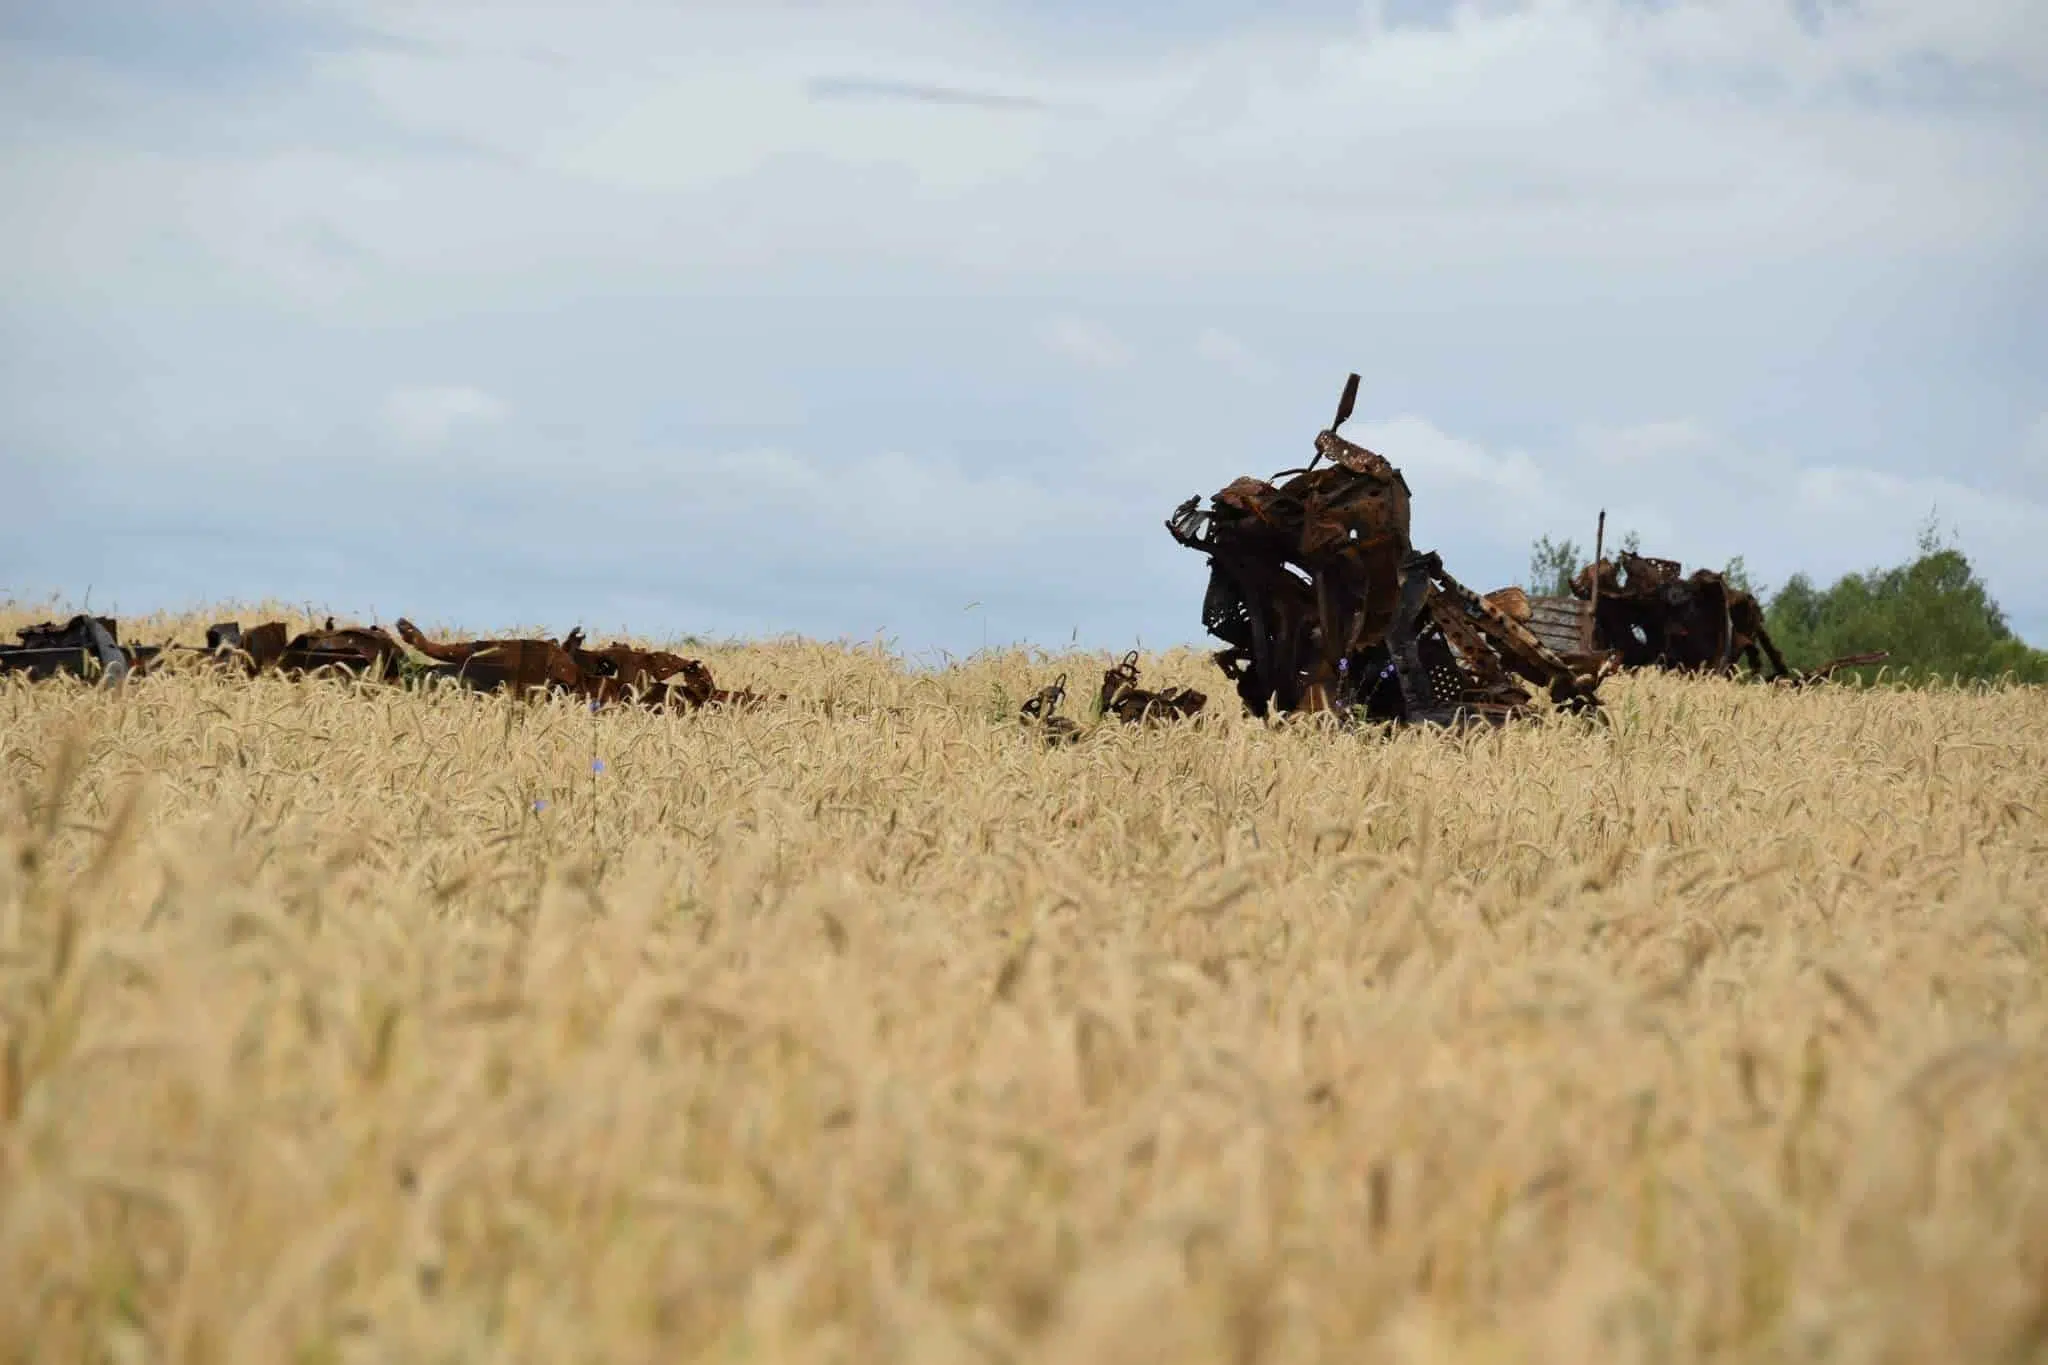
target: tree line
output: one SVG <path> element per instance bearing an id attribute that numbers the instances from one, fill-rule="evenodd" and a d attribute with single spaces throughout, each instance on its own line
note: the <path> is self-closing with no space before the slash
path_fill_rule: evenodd
<path id="1" fill-rule="evenodd" d="M 2003 612 L 1954 540 L 1943 540 L 1932 517 L 1918 535 L 1914 557 L 1895 566 L 1848 573 L 1826 588 L 1799 572 L 1768 593 L 1753 581 L 1739 555 L 1720 570 L 1731 588 L 1751 593 L 1765 605 L 1766 626 L 1790 665 L 1810 669 L 1830 659 L 1869 650 L 1889 649 L 1891 658 L 1881 667 L 1886 677 L 1921 683 L 1942 679 L 1988 681 L 2006 678 L 2033 684 L 2048 683 L 2048 651 L 2032 648 L 2012 631 Z M 1569 596 L 1571 579 L 1591 560 L 1575 542 L 1542 536 L 1533 543 L 1526 590 L 1537 596 Z M 1628 532 L 1619 548 L 1640 554 L 1636 533 Z M 1881 671 L 1872 667 L 1852 670 L 1870 679 Z"/>

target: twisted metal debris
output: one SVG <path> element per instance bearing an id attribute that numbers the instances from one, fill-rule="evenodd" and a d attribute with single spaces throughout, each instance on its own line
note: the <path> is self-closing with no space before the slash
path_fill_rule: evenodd
<path id="1" fill-rule="evenodd" d="M 1177 686 L 1155 691 L 1139 687 L 1138 651 L 1132 650 L 1118 664 L 1105 671 L 1098 695 L 1098 708 L 1104 717 L 1111 717 L 1128 724 L 1144 724 L 1197 717 L 1206 705 L 1206 694 L 1191 688 Z"/>
<path id="2" fill-rule="evenodd" d="M 64 674 L 118 681 L 157 651 L 150 649 L 125 648 L 119 644 L 117 622 L 112 618 L 79 614 L 62 625 L 46 622 L 17 629 L 18 646 L 0 646 L 0 672 L 23 672 L 32 680 L 42 680 Z"/>
<path id="3" fill-rule="evenodd" d="M 1156 691 L 1139 686 L 1138 654 L 1134 649 L 1105 671 L 1097 696 L 1097 708 L 1101 721 L 1149 727 L 1183 720 L 1197 724 L 1207 701 L 1206 694 L 1192 688 L 1175 686 Z M 1024 702 L 1019 711 L 1019 721 L 1051 743 L 1072 743 L 1088 732 L 1080 722 L 1057 713 L 1066 695 L 1067 674 L 1063 673 Z"/>
<path id="4" fill-rule="evenodd" d="M 1056 714 L 1065 697 L 1067 674 L 1061 673 L 1055 680 L 1026 700 L 1020 708 L 1019 720 L 1026 728 L 1035 732 L 1049 744 L 1076 742 L 1084 732 L 1082 726 L 1071 718 Z"/>
<path id="5" fill-rule="evenodd" d="M 20 645 L 0 647 L 0 674 L 21 673 L 34 682 L 66 674 L 110 686 L 159 671 L 173 658 L 192 657 L 253 677 L 272 672 L 289 677 L 346 676 L 379 683 L 402 684 L 440 678 L 477 690 L 578 696 L 599 705 L 620 702 L 664 710 L 692 711 L 708 706 L 751 707 L 774 698 L 748 691 L 720 689 L 703 661 L 617 643 L 586 649 L 580 628 L 561 639 L 481 639 L 450 644 L 430 639 L 407 619 L 396 622 L 397 638 L 379 626 L 338 627 L 330 616 L 320 628 L 292 634 L 284 621 L 270 621 L 245 632 L 237 621 L 209 626 L 204 647 L 122 645 L 114 619 L 80 615 L 61 625 L 47 622 L 17 630 Z"/>
<path id="6" fill-rule="evenodd" d="M 1207 511 L 1196 496 L 1181 504 L 1165 525 L 1176 541 L 1209 557 L 1211 572 L 1203 607 L 1204 627 L 1228 646 L 1213 656 L 1253 714 L 1320 712 L 1402 723 L 1502 722 L 1529 710 L 1537 686 L 1558 706 L 1574 712 L 1597 712 L 1600 672 L 1578 669 L 1507 614 L 1451 577 L 1435 553 L 1415 550 L 1409 537 L 1410 491 L 1399 470 L 1385 458 L 1336 434 L 1355 406 L 1359 376 L 1349 376 L 1332 425 L 1317 435 L 1310 464 L 1265 478 L 1240 477 L 1211 497 Z"/>
<path id="7" fill-rule="evenodd" d="M 1581 570 L 1570 583 L 1572 597 L 1528 598 L 1515 589 L 1490 595 L 1498 606 L 1555 645 L 1574 634 L 1587 654 L 1622 670 L 1655 669 L 1732 676 L 1743 662 L 1755 677 L 1792 686 L 1825 681 L 1841 668 L 1883 662 L 1889 651 L 1879 650 L 1841 656 L 1809 671 L 1789 666 L 1769 634 L 1761 604 L 1752 593 L 1728 583 L 1723 574 L 1702 568 L 1686 576 L 1680 562 L 1623 551 L 1613 560 L 1597 553 L 1595 562 Z"/>

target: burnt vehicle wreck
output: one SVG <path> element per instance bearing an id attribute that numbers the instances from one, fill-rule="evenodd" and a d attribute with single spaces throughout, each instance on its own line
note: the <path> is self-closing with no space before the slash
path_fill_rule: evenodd
<path id="1" fill-rule="evenodd" d="M 1502 606 L 1555 644 L 1557 631 L 1567 620 L 1591 656 L 1608 658 L 1618 670 L 1654 669 L 1732 677 L 1743 664 L 1754 678 L 1790 686 L 1825 681 L 1842 668 L 1879 663 L 1890 657 L 1885 649 L 1846 655 L 1805 671 L 1787 663 L 1767 629 L 1763 607 L 1753 593 L 1729 583 L 1723 574 L 1703 568 L 1686 575 L 1680 562 L 1623 551 L 1611 560 L 1596 550 L 1596 560 L 1573 577 L 1570 598 L 1502 599 Z"/>
<path id="2" fill-rule="evenodd" d="M 1252 714 L 1324 712 L 1371 721 L 1405 723 L 1502 722 L 1531 708 L 1535 687 L 1569 712 L 1597 712 L 1600 670 L 1576 668 L 1501 609 L 1452 578 L 1435 553 L 1415 550 L 1410 537 L 1410 491 L 1400 471 L 1385 458 L 1336 434 L 1355 407 L 1360 376 L 1351 374 L 1330 427 L 1317 434 L 1310 464 L 1262 479 L 1242 476 L 1215 494 L 1205 510 L 1196 496 L 1177 507 L 1165 527 L 1179 544 L 1208 556 L 1211 572 L 1201 614 L 1206 630 L 1229 646 L 1213 656 Z"/>
<path id="3" fill-rule="evenodd" d="M 0 673 L 18 672 L 35 681 L 66 675 L 112 684 L 120 683 L 133 671 L 148 664 L 160 651 L 154 646 L 123 646 L 119 640 L 117 621 L 109 617 L 78 614 L 61 625 L 48 621 L 16 630 L 18 645 L 0 647 Z"/>
<path id="4" fill-rule="evenodd" d="M 1740 660 L 1754 673 L 1775 678 L 1794 674 L 1766 630 L 1762 608 L 1752 594 L 1729 584 L 1722 574 L 1702 568 L 1686 576 L 1679 562 L 1624 551 L 1613 560 L 1603 557 L 1580 571 L 1571 584 L 1574 597 L 1590 604 L 1594 648 L 1613 652 L 1621 669 L 1656 667 L 1685 672 L 1732 673 Z"/>

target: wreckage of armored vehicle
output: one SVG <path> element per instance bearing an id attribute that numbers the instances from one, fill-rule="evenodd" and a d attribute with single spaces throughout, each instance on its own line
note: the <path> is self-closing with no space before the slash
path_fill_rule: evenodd
<path id="1" fill-rule="evenodd" d="M 1349 375 L 1332 427 L 1317 434 L 1310 464 L 1262 479 L 1241 477 L 1213 495 L 1206 510 L 1197 496 L 1180 505 L 1165 525 L 1176 541 L 1209 557 L 1210 577 L 1202 612 L 1205 629 L 1229 646 L 1214 656 L 1252 714 L 1334 712 L 1345 718 L 1407 723 L 1505 720 L 1528 709 L 1539 687 L 1561 708 L 1597 711 L 1598 671 L 1583 671 L 1544 645 L 1526 627 L 1452 578 L 1434 552 L 1417 551 L 1410 542 L 1410 492 L 1399 470 L 1386 459 L 1336 434 L 1355 406 L 1360 376 Z"/>
<path id="2" fill-rule="evenodd" d="M 17 629 L 17 645 L 0 645 L 0 673 L 19 672 L 34 682 L 63 675 L 94 679 L 104 685 L 119 683 L 135 670 L 145 666 L 161 652 L 158 646 L 124 646 L 120 641 L 115 618 L 78 614 L 61 625 L 49 621 Z"/>
<path id="3" fill-rule="evenodd" d="M 1734 677 L 1738 663 L 1746 663 L 1752 678 L 1797 685 L 1828 681 L 1840 669 L 1884 662 L 1890 655 L 1883 648 L 1840 656 L 1808 671 L 1789 666 L 1768 631 L 1763 606 L 1753 594 L 1728 582 L 1722 574 L 1701 567 L 1686 576 L 1679 561 L 1650 557 L 1624 549 L 1614 561 L 1600 555 L 1570 581 L 1572 598 L 1559 600 L 1579 610 L 1582 634 L 1590 638 L 1593 651 L 1613 654 L 1618 670 L 1653 668 Z"/>

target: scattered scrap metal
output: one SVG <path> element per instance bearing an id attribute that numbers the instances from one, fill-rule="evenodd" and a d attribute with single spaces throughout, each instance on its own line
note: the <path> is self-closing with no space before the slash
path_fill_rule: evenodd
<path id="1" fill-rule="evenodd" d="M 254 676 L 269 672 L 295 677 L 340 674 L 388 684 L 442 677 L 477 690 L 576 695 L 599 704 L 628 701 L 660 710 L 696 710 L 706 706 L 751 707 L 773 698 L 749 691 L 721 689 L 702 660 L 620 644 L 586 649 L 580 628 L 561 640 L 532 639 L 474 640 L 451 644 L 433 641 L 406 620 L 396 622 L 397 638 L 379 626 L 338 627 L 330 616 L 320 628 L 292 634 L 285 622 L 270 621 L 245 632 L 237 622 L 220 622 L 207 629 L 205 646 L 122 646 L 113 618 L 78 615 L 61 626 L 47 622 L 17 630 L 20 646 L 0 646 L 0 672 L 23 672 L 32 682 L 65 674 L 112 684 L 158 671 L 173 657 L 189 655 Z M 408 654 L 408 646 L 427 660 L 423 665 Z"/>
<path id="2" fill-rule="evenodd" d="M 482 639 L 450 644 L 430 640 L 408 620 L 401 618 L 395 626 L 405 644 L 443 667 L 432 671 L 482 691 L 510 690 L 524 694 L 533 691 L 572 693 L 596 700 L 599 685 L 616 677 L 616 668 L 609 659 L 591 659 L 588 671 L 567 646 L 580 647 L 580 630 L 561 642 L 536 638 Z"/>
<path id="3" fill-rule="evenodd" d="M 395 626 L 404 643 L 433 662 L 420 674 L 447 677 L 480 690 L 539 691 L 575 695 L 600 705 L 618 702 L 641 705 L 660 711 L 695 710 L 708 706 L 752 707 L 772 698 L 744 690 L 730 691 L 719 688 L 703 661 L 660 650 L 647 650 L 619 643 L 587 649 L 580 627 L 560 640 L 533 638 L 471 640 L 452 644 L 429 639 L 410 620 L 400 619 Z"/>
<path id="4" fill-rule="evenodd" d="M 1192 719 L 1200 715 L 1207 701 L 1206 694 L 1191 688 L 1177 686 L 1155 691 L 1139 687 L 1138 652 L 1134 650 L 1127 653 L 1119 663 L 1105 671 L 1098 697 L 1098 709 L 1104 717 L 1111 717 L 1128 724 L 1143 724 L 1176 719 Z"/>
<path id="5" fill-rule="evenodd" d="M 1175 686 L 1156 691 L 1139 686 L 1138 651 L 1131 651 L 1104 672 L 1097 698 L 1100 719 L 1131 725 L 1148 726 L 1184 720 L 1197 724 L 1208 699 L 1205 693 L 1192 688 Z M 1088 733 L 1079 721 L 1057 714 L 1066 694 L 1067 675 L 1063 673 L 1024 702 L 1019 712 L 1019 722 L 1041 734 L 1048 743 L 1071 743 Z"/>
<path id="6" fill-rule="evenodd" d="M 1510 616 L 1451 577 L 1434 552 L 1417 551 L 1410 541 L 1410 491 L 1399 470 L 1383 457 L 1336 434 L 1355 407 L 1359 375 L 1348 377 L 1333 424 L 1316 436 L 1310 464 L 1263 479 L 1240 477 L 1211 497 L 1207 511 L 1196 496 L 1180 505 L 1165 525 L 1176 541 L 1209 557 L 1211 573 L 1202 611 L 1205 628 L 1229 646 L 1213 656 L 1253 714 L 1324 712 L 1381 722 L 1420 723 L 1502 722 L 1527 711 L 1534 699 L 1529 685 L 1544 689 L 1554 705 L 1573 712 L 1597 712 L 1601 670 L 1575 667 Z"/>
<path id="7" fill-rule="evenodd" d="M 704 662 L 665 651 L 647 650 L 616 643 L 597 649 L 583 649 L 580 628 L 563 641 L 564 648 L 596 683 L 594 693 L 596 701 L 637 700 L 658 710 L 695 710 L 707 705 L 743 709 L 787 698 L 745 690 L 720 689 Z"/>
<path id="8" fill-rule="evenodd" d="M 401 676 L 405 652 L 401 644 L 380 626 L 337 628 L 331 616 L 320 629 L 287 638 L 287 627 L 281 622 L 269 622 L 252 630 L 242 646 L 255 669 L 274 668 L 289 675 L 304 676 L 330 670 L 375 681 L 394 681 Z"/>

